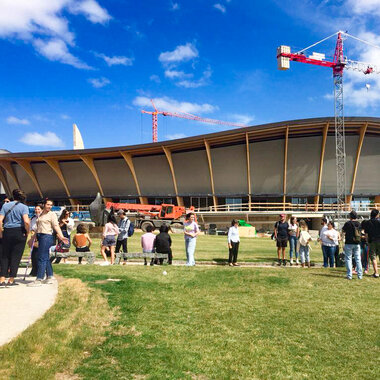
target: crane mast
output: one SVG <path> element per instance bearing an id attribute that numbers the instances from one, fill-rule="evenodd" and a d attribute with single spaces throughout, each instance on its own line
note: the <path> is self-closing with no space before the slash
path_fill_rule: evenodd
<path id="1" fill-rule="evenodd" d="M 346 209 L 346 163 L 345 140 L 344 113 L 343 82 L 343 75 L 344 69 L 348 69 L 360 71 L 364 74 L 380 73 L 379 69 L 374 65 L 346 59 L 343 54 L 343 35 L 354 39 L 380 49 L 379 47 L 351 35 L 346 32 L 339 31 L 319 41 L 296 53 L 291 53 L 290 47 L 283 45 L 277 48 L 277 54 L 278 68 L 281 70 L 286 70 L 290 68 L 290 61 L 305 63 L 325 67 L 332 68 L 333 72 L 334 92 L 335 139 L 336 151 L 336 169 L 337 185 L 336 189 L 337 203 L 337 220 L 341 221 L 345 215 Z M 313 52 L 312 56 L 306 57 L 305 51 L 335 36 L 337 36 L 333 61 L 327 61 L 324 54 L 317 53 Z"/>

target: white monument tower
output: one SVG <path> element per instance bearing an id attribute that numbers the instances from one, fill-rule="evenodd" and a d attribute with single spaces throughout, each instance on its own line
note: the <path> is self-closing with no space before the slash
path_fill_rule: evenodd
<path id="1" fill-rule="evenodd" d="M 84 149 L 84 145 L 82 137 L 80 132 L 76 124 L 73 124 L 73 149 L 75 150 L 80 149 Z"/>

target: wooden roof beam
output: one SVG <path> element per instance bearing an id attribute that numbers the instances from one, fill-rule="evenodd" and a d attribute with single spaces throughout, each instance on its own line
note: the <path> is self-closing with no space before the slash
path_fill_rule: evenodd
<path id="1" fill-rule="evenodd" d="M 21 166 L 29 176 L 34 184 L 41 198 L 43 198 L 43 194 L 41 190 L 40 186 L 37 179 L 32 167 L 30 161 L 19 159 L 14 159 L 17 163 L 17 164 Z"/>
<path id="2" fill-rule="evenodd" d="M 175 191 L 177 201 L 177 205 L 180 206 L 184 206 L 184 202 L 182 197 L 178 196 L 178 189 L 175 174 L 174 167 L 172 159 L 171 150 L 164 146 L 162 146 L 162 148 L 164 152 L 168 162 L 170 169 L 172 177 L 174 189 Z"/>

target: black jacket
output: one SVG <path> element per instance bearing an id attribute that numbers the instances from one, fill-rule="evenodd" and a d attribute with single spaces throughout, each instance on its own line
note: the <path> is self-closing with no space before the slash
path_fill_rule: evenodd
<path id="1" fill-rule="evenodd" d="M 167 253 L 171 252 L 171 246 L 172 242 L 171 238 L 168 233 L 159 233 L 156 237 L 154 243 L 154 247 L 157 253 Z"/>

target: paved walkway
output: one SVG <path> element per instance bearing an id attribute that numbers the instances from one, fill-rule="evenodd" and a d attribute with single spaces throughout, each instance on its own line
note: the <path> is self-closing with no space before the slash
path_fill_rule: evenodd
<path id="1" fill-rule="evenodd" d="M 22 279 L 25 269 L 20 267 L 19 276 L 16 280 L 20 285 L 10 288 L 0 288 L 0 346 L 7 343 L 17 336 L 29 326 L 42 317 L 47 310 L 54 304 L 58 291 L 58 285 L 55 280 L 53 284 L 47 285 L 43 285 L 39 287 L 26 287 L 27 283 L 33 281 L 35 277 L 26 277 L 25 282 Z"/>

